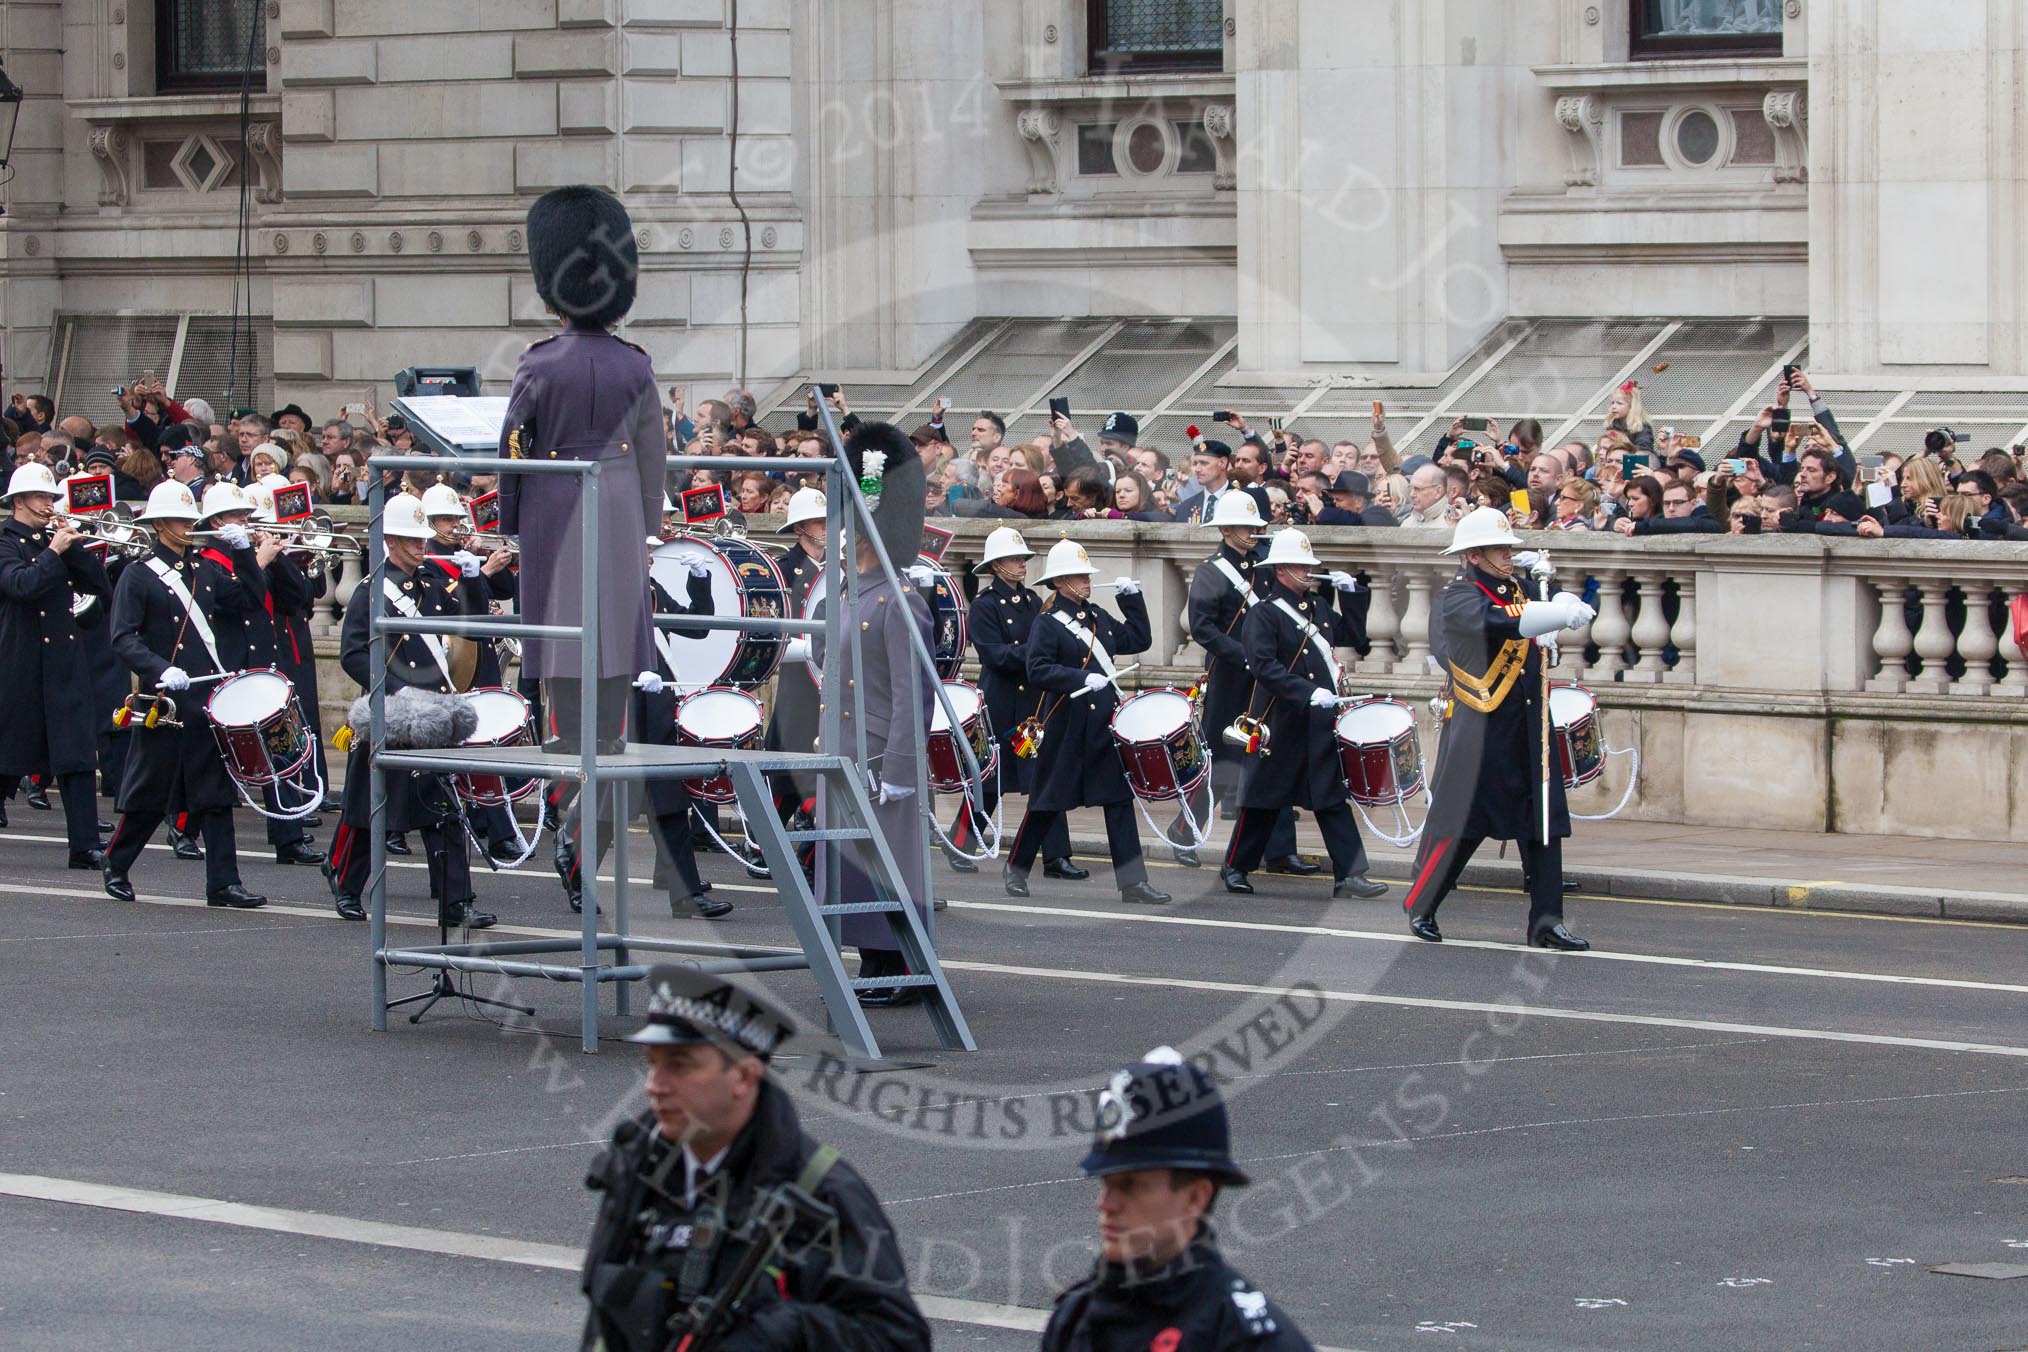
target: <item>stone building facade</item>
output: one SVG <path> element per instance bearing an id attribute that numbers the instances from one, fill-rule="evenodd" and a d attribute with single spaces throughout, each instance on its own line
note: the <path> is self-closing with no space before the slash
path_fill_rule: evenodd
<path id="1" fill-rule="evenodd" d="M 1438 384 L 1509 319 L 1533 316 L 1807 320 L 1812 368 L 1831 388 L 2002 391 L 2028 384 L 2028 266 L 2027 14 L 2016 0 L 1470 0 L 65 0 L 0 0 L 0 63 L 27 92 L 0 217 L 0 320 L 8 389 L 54 388 L 87 412 L 118 377 L 155 369 L 185 394 L 296 400 L 318 411 L 389 395 L 392 371 L 413 364 L 474 365 L 496 383 L 547 322 L 526 276 L 521 220 L 536 194 L 578 180 L 613 187 L 634 211 L 647 272 L 629 332 L 673 383 L 767 387 L 803 371 L 904 386 L 978 317 L 1216 317 L 1234 328 L 1229 382 L 1289 387 L 1356 377 L 1403 389 Z M 1038 380 L 1079 351 L 1034 353 Z"/>

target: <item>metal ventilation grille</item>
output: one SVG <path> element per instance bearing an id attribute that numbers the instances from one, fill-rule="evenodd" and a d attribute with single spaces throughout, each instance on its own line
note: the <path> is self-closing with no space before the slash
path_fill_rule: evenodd
<path id="1" fill-rule="evenodd" d="M 57 367 L 49 384 L 60 416 L 82 415 L 98 426 L 119 425 L 125 417 L 113 392 L 114 387 L 129 385 L 148 371 L 167 382 L 182 317 L 177 315 L 59 317 L 53 350 Z"/>
<path id="2" fill-rule="evenodd" d="M 264 415 L 275 407 L 272 376 L 273 342 L 272 321 L 265 317 L 240 322 L 236 346 L 232 318 L 225 316 L 191 316 L 174 389 L 179 398 L 201 397 L 210 402 L 222 421 L 231 416 L 231 409 L 249 406 Z"/>

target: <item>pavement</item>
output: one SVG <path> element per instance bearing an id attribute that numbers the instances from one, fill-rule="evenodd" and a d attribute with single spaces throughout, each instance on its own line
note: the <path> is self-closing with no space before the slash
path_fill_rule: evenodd
<path id="1" fill-rule="evenodd" d="M 1214 875 L 1154 861 L 1169 907 L 1123 907 L 1102 861 L 1084 884 L 1043 883 L 1026 902 L 1006 897 L 995 876 L 939 873 L 939 942 L 980 1051 L 945 1052 L 919 1010 L 874 1013 L 891 1068 L 842 1071 L 806 974 L 760 977 L 807 1025 L 777 1069 L 812 1134 L 839 1147 L 883 1199 L 941 1348 L 1031 1348 L 1053 1293 L 1090 1263 L 1093 1187 L 1077 1175 L 1094 1091 L 1114 1066 L 1161 1042 L 1211 1056 L 1231 1096 L 1238 1152 L 1256 1186 L 1221 1198 L 1217 1219 L 1228 1253 L 1322 1348 L 1409 1348 L 2018 1348 L 2028 1345 L 2021 1283 L 1938 1274 L 1948 1264 L 2027 1265 L 2028 928 L 1976 919 L 1604 892 L 1574 894 L 1567 917 L 1598 951 L 1559 956 L 1519 947 L 1522 904 L 1505 889 L 1465 889 L 1445 904 L 1443 946 L 1408 939 L 1398 901 L 1333 902 L 1319 881 L 1257 874 L 1255 897 L 1228 897 Z M 609 1123 L 637 1103 L 639 1060 L 624 1044 L 577 1052 L 576 988 L 522 981 L 501 992 L 536 1007 L 534 1019 L 501 1023 L 460 1002 L 372 1033 L 366 927 L 336 921 L 316 870 L 274 866 L 250 817 L 239 826 L 246 882 L 275 900 L 257 913 L 203 907 L 201 868 L 151 848 L 134 874 L 142 901 L 116 904 L 63 862 L 59 821 L 17 804 L 0 842 L 0 965 L 10 1017 L 0 1085 L 0 1321 L 7 1344 L 48 1348 L 553 1348 L 570 1345 L 583 1314 L 570 1268 L 593 1214 L 581 1177 Z M 704 872 L 739 908 L 721 923 L 671 917 L 637 893 L 640 933 L 767 944 L 789 941 L 774 893 L 714 855 Z M 481 901 L 518 932 L 574 933 L 552 876 L 528 869 L 480 878 Z M 431 932 L 419 863 L 396 859 L 390 894 L 398 934 Z M 1750 878 L 1770 851 L 1648 827 Z M 1856 886 L 1920 886 L 1890 863 L 1877 874 L 1814 872 Z M 1968 874 L 1963 844 L 1932 843 L 1929 868 Z M 1785 866 L 1757 880 L 1770 894 L 1813 871 Z M 1655 844 L 1640 867 L 1665 874 L 1681 861 Z M 607 992 L 603 1037 L 627 1031 Z M 421 974 L 398 973 L 394 994 L 422 988 Z"/>
<path id="2" fill-rule="evenodd" d="M 1621 819 L 1579 822 L 1564 847 L 1565 878 L 1586 893 L 1891 915 L 1943 917 L 2028 924 L 2028 844 L 1692 826 Z M 1463 875 L 1469 885 L 1518 891 L 1522 870 L 1511 850 L 1503 859 L 1495 841 L 1482 848 Z M 1377 878 L 1406 879 L 1415 851 L 1390 847 L 1363 823 L 1362 831 Z M 1105 854 L 1103 817 L 1096 809 L 1071 813 L 1073 847 L 1087 853 Z M 1307 814 L 1298 813 L 1298 850 L 1314 862 L 1327 863 L 1321 836 Z M 1220 822 L 1200 856 L 1214 869 L 1231 834 L 1231 823 Z M 1167 829 L 1171 814 L 1158 811 L 1154 819 Z M 1403 834 L 1394 823 L 1375 817 L 1392 834 Z"/>

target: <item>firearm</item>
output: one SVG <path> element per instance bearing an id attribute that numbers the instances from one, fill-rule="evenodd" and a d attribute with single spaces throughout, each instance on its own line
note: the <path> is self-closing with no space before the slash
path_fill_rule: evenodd
<path id="1" fill-rule="evenodd" d="M 767 1276 L 789 1234 L 799 1221 L 808 1221 L 822 1230 L 836 1223 L 836 1210 L 790 1182 L 758 1192 L 751 1211 L 734 1236 L 746 1242 L 748 1249 L 719 1292 L 701 1295 L 671 1321 L 670 1352 L 712 1352 L 747 1312 L 747 1302 L 757 1284 Z"/>

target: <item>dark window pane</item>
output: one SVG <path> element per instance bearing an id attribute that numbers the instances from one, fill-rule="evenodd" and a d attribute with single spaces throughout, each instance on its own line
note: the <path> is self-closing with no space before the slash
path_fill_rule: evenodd
<path id="1" fill-rule="evenodd" d="M 1077 161 L 1079 175 L 1116 175 L 1118 171 L 1114 161 L 1113 146 L 1116 124 L 1087 124 L 1077 127 Z"/>
<path id="2" fill-rule="evenodd" d="M 1161 168 L 1166 154 L 1165 141 L 1160 128 L 1152 124 L 1143 123 L 1134 127 L 1128 136 L 1127 157 L 1134 170 L 1141 174 L 1153 174 Z"/>
<path id="3" fill-rule="evenodd" d="M 1620 123 L 1622 164 L 1631 167 L 1652 167 L 1664 165 L 1664 161 L 1660 147 L 1660 131 L 1663 115 L 1658 112 L 1629 112 L 1621 115 Z"/>
<path id="4" fill-rule="evenodd" d="M 1642 0 L 1646 18 L 1645 35 L 1652 37 L 1698 37 L 1779 34 L 1783 28 L 1779 0 Z"/>
<path id="5" fill-rule="evenodd" d="M 265 4 L 243 0 L 158 0 L 156 19 L 158 30 L 158 77 L 163 86 L 237 87 L 251 65 L 253 87 L 266 88 Z"/>
<path id="6" fill-rule="evenodd" d="M 1708 113 L 1701 110 L 1693 110 L 1681 119 L 1677 127 L 1677 151 L 1685 163 L 1702 166 L 1712 160 L 1718 150 L 1719 130 L 1715 121 Z"/>
<path id="7" fill-rule="evenodd" d="M 1213 143 L 1201 122 L 1177 122 L 1174 127 L 1181 146 L 1176 173 L 1214 173 L 1216 157 Z"/>
<path id="8" fill-rule="evenodd" d="M 1091 65 L 1097 69 L 1143 69 L 1216 68 L 1221 62 L 1224 37 L 1221 0 L 1088 0 L 1088 33 Z"/>

